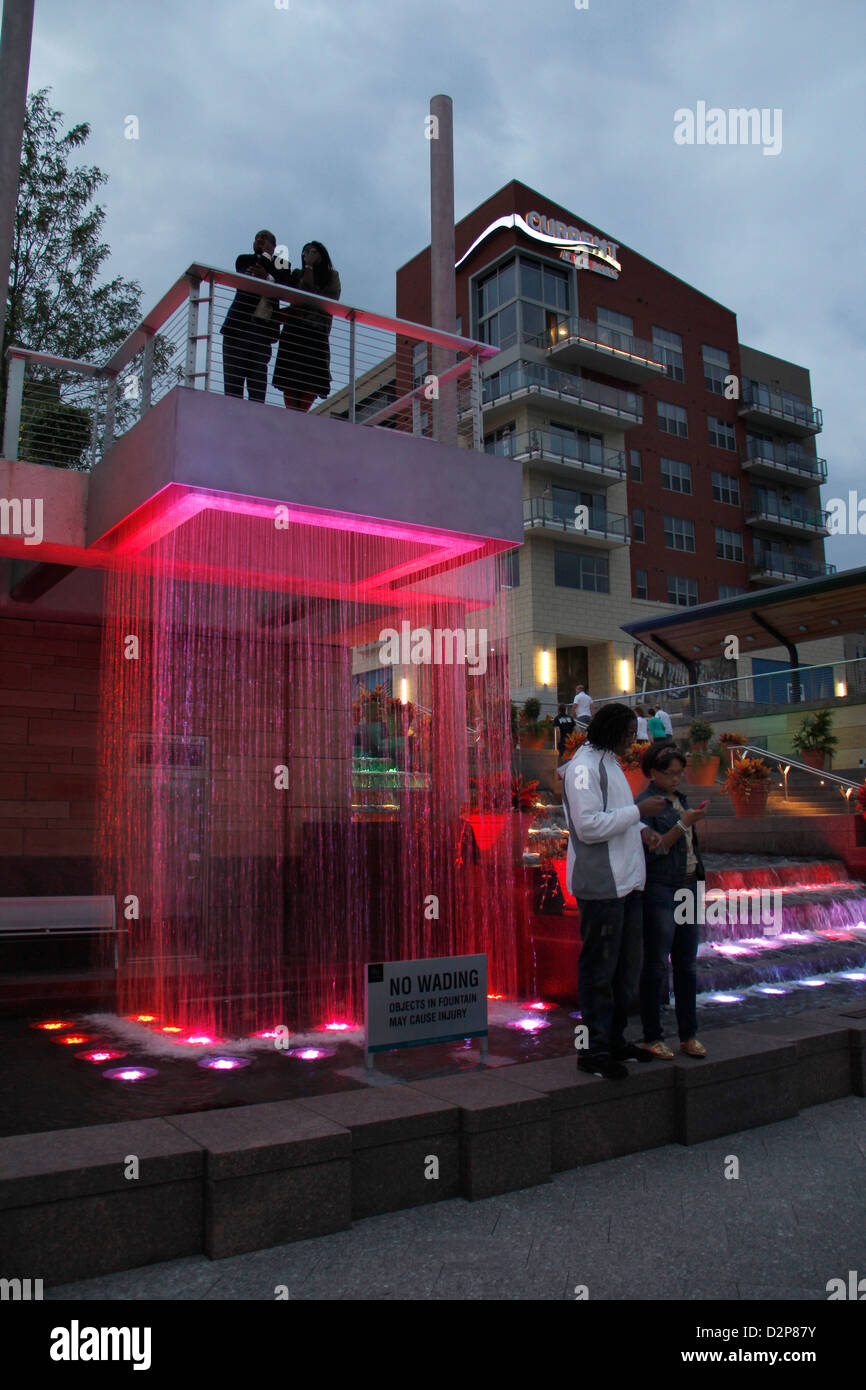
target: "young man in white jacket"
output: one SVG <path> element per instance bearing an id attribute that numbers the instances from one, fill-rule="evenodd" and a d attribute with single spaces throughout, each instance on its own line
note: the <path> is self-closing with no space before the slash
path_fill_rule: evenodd
<path id="1" fill-rule="evenodd" d="M 613 1080 L 627 1077 L 626 1060 L 644 1061 L 649 1054 L 624 1039 L 630 1000 L 636 989 L 642 960 L 642 893 L 646 877 L 644 847 L 655 848 L 660 836 L 640 822 L 660 813 L 665 798 L 653 795 L 637 806 L 617 758 L 624 755 L 636 737 L 637 721 L 633 711 L 622 703 L 605 704 L 589 724 L 586 742 L 570 761 L 563 775 L 563 801 L 569 832 L 567 875 L 569 887 L 578 901 L 582 944 L 578 970 L 578 995 L 583 1024 L 588 1028 L 588 1050 L 578 1057 L 578 1069 Z"/>

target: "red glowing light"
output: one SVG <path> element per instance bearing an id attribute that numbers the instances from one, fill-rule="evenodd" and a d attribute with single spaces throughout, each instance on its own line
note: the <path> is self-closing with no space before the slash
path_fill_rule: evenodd
<path id="1" fill-rule="evenodd" d="M 124 1051 L 104 1049 L 80 1052 L 76 1054 L 77 1058 L 97 1064 L 118 1059 L 126 1055 Z"/>
<path id="2" fill-rule="evenodd" d="M 274 1028 L 260 1031 L 253 1034 L 253 1037 L 261 1039 L 273 1039 L 286 1037 L 288 1030 L 282 1025 Z"/>
<path id="3" fill-rule="evenodd" d="M 156 1069 L 144 1067 L 129 1067 L 127 1068 L 106 1070 L 101 1074 L 106 1078 L 130 1082 L 134 1082 L 158 1074 Z"/>
<path id="4" fill-rule="evenodd" d="M 324 1025 L 324 1029 L 328 1031 L 347 1031 L 352 1029 L 355 1025 L 348 1022 L 340 1021 L 333 1021 Z"/>
<path id="5" fill-rule="evenodd" d="M 165 1026 L 160 1030 L 164 1033 L 173 1034 L 180 1034 L 183 1030 L 182 1028 L 175 1026 Z"/>
<path id="6" fill-rule="evenodd" d="M 71 1033 L 53 1040 L 59 1045 L 79 1045 L 87 1043 L 92 1040 L 92 1036 L 75 1033 Z"/>
<path id="7" fill-rule="evenodd" d="M 538 1011 L 545 1011 L 554 1008 L 554 1005 L 541 1001 L 536 1001 L 529 1004 L 528 1007 L 533 1010 Z"/>
<path id="8" fill-rule="evenodd" d="M 73 1023 L 66 1021 L 61 1021 L 51 1020 L 53 1021 L 41 1022 L 31 1025 L 36 1029 L 46 1031 L 57 1031 L 73 1027 Z"/>
<path id="9" fill-rule="evenodd" d="M 129 1016 L 129 1021 L 133 1021 L 141 1023 L 153 1023 L 157 1021 L 157 1016 L 146 1014 L 139 1014 L 137 1015 Z"/>
<path id="10" fill-rule="evenodd" d="M 507 997 L 501 994 L 492 993 L 488 993 L 487 998 L 489 1000 L 501 1000 Z"/>

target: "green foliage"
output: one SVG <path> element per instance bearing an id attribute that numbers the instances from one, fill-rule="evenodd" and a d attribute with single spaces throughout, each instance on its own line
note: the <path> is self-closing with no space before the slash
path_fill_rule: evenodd
<path id="1" fill-rule="evenodd" d="M 688 732 L 690 741 L 694 743 L 708 743 L 712 737 L 714 732 L 714 728 L 706 722 L 699 719 L 691 721 Z"/>
<path id="2" fill-rule="evenodd" d="M 87 409 L 63 401 L 56 395 L 44 397 L 25 393 L 22 406 L 19 452 L 23 459 L 58 467 L 80 469 L 86 462 L 86 452 L 90 444 L 92 431 L 92 415 Z"/>
<path id="3" fill-rule="evenodd" d="M 791 737 L 792 747 L 797 751 L 832 752 L 838 744 L 838 739 L 832 732 L 833 713 L 829 708 L 805 715 L 799 728 Z"/>
<path id="4" fill-rule="evenodd" d="M 528 697 L 524 703 L 523 708 L 523 715 L 526 722 L 533 722 L 538 720 L 541 708 L 540 701 L 534 697 Z"/>
<path id="5" fill-rule="evenodd" d="M 100 283 L 101 270 L 111 251 L 102 238 L 105 208 L 92 200 L 107 178 L 96 166 L 70 164 L 76 152 L 87 142 L 91 128 L 84 122 L 63 133 L 63 114 L 51 108 L 45 88 L 28 97 L 11 262 L 6 326 L 0 359 L 0 406 L 4 405 L 8 370 L 5 351 L 12 344 L 67 358 L 102 363 L 126 338 L 140 318 L 141 285 L 118 276 Z M 67 430 L 74 416 L 63 417 Z M 80 407 L 63 406 L 78 413 Z"/>

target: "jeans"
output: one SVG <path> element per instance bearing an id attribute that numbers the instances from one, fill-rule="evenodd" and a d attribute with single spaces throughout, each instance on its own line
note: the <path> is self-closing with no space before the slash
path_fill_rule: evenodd
<path id="1" fill-rule="evenodd" d="M 678 887 L 674 884 L 648 882 L 644 891 L 643 906 L 643 966 L 640 979 L 640 1008 L 645 1043 L 662 1040 L 661 1009 L 663 997 L 667 995 L 667 964 L 669 956 L 672 964 L 676 1014 L 680 1041 L 687 1041 L 697 1034 L 696 1001 L 697 970 L 696 966 L 700 927 L 696 921 L 695 883 Z M 691 922 L 680 923 L 674 920 L 679 902 L 683 904 L 676 915 L 691 917 Z M 675 900 L 675 895 L 688 890 L 692 901 Z"/>
<path id="2" fill-rule="evenodd" d="M 625 1047 L 625 1030 L 630 1002 L 636 989 L 641 966 L 642 942 L 642 893 L 636 890 L 621 899 L 594 900 L 578 899 L 582 943 L 578 971 L 578 997 L 583 1022 L 588 1028 L 588 1049 L 590 1056 L 608 1055 Z"/>
<path id="3" fill-rule="evenodd" d="M 223 338 L 223 356 L 224 390 L 225 395 L 243 398 L 246 382 L 249 400 L 264 404 L 267 387 L 267 374 L 273 345 L 266 341 L 247 340 L 227 334 Z"/>

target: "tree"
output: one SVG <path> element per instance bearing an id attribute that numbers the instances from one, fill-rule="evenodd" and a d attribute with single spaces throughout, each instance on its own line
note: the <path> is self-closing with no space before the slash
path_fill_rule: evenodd
<path id="1" fill-rule="evenodd" d="M 4 405 L 8 372 L 6 347 L 13 344 L 60 356 L 101 363 L 125 340 L 140 318 L 141 286 L 120 276 L 100 283 L 100 272 L 111 250 L 101 238 L 106 209 L 93 199 L 108 178 L 96 166 L 70 165 L 75 152 L 87 142 L 91 127 L 84 122 L 63 133 L 63 115 L 48 104 L 49 89 L 41 89 L 28 97 L 11 263 L 7 319 L 0 363 L 0 404 Z M 58 383 L 56 375 L 37 373 L 48 379 L 55 395 Z"/>

